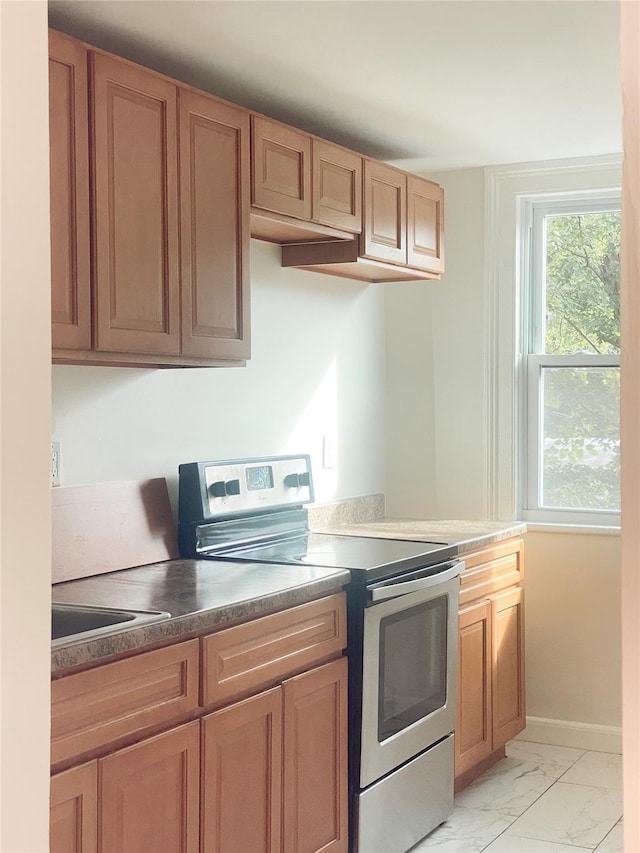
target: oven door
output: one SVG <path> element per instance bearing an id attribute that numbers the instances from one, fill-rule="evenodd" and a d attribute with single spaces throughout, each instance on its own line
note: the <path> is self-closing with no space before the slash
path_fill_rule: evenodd
<path id="1" fill-rule="evenodd" d="M 365 787 L 451 733 L 455 727 L 457 667 L 459 574 L 464 564 L 457 561 L 441 566 L 435 575 L 433 567 L 368 587 L 369 602 L 364 615 L 362 709 L 360 787 Z"/>

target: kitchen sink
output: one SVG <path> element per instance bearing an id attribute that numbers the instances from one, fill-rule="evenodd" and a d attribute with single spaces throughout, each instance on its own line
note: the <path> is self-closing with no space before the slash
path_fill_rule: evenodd
<path id="1" fill-rule="evenodd" d="M 170 618 L 171 613 L 160 611 L 144 611 L 72 604 L 52 603 L 52 620 L 51 631 L 53 648 L 75 642 L 84 641 Z"/>

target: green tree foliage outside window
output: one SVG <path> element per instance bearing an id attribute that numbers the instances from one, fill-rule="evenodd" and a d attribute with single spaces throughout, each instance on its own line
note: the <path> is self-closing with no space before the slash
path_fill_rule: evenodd
<path id="1" fill-rule="evenodd" d="M 620 507 L 619 367 L 579 367 L 543 367 L 543 506 L 617 511 Z M 620 212 L 546 215 L 545 335 L 544 342 L 545 352 L 553 355 L 620 354 Z"/>

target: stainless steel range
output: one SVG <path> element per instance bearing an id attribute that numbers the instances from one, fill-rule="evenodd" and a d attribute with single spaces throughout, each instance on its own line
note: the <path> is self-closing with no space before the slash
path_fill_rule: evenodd
<path id="1" fill-rule="evenodd" d="M 179 544 L 183 557 L 326 566 L 349 569 L 352 578 L 348 593 L 350 849 L 355 853 L 403 853 L 447 818 L 452 809 L 454 764 L 453 737 L 456 709 L 458 576 L 462 568 L 455 545 L 333 535 L 309 532 L 306 505 L 314 500 L 310 456 L 300 455 L 232 461 L 187 463 L 179 467 Z"/>

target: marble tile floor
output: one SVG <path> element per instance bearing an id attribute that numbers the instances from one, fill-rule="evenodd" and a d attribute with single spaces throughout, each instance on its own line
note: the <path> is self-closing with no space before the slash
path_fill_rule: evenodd
<path id="1" fill-rule="evenodd" d="M 455 797 L 453 812 L 449 819 L 413 848 L 411 853 L 543 853 L 622 853 L 622 756 L 515 740 L 507 744 L 507 756 Z"/>

